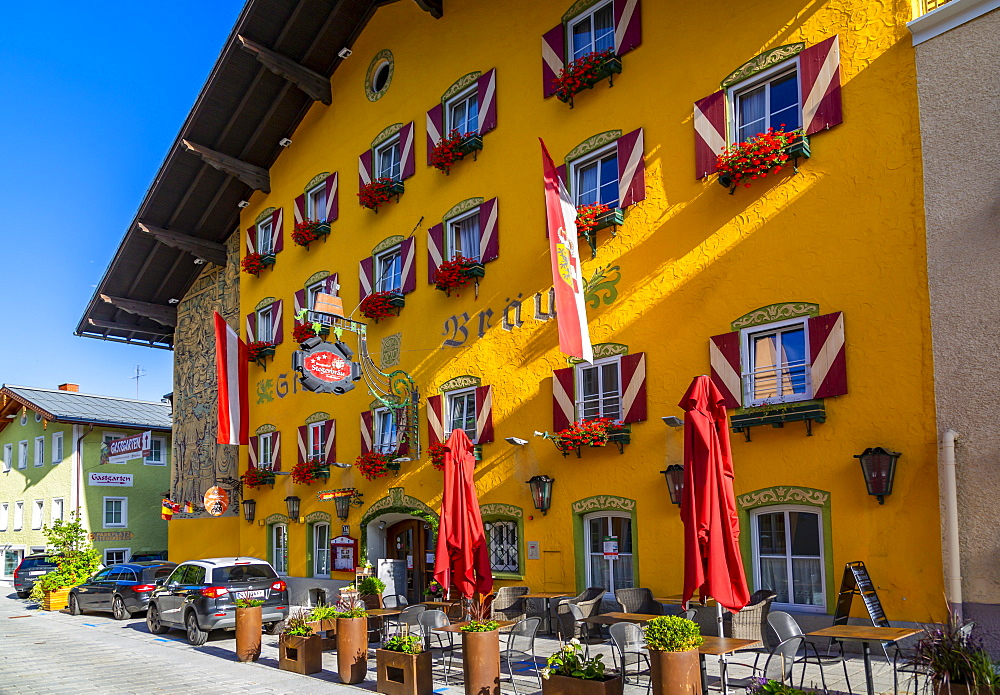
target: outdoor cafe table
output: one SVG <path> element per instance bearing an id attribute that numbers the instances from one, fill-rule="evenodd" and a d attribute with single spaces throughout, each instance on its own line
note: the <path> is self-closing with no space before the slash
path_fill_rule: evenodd
<path id="1" fill-rule="evenodd" d="M 432 629 L 436 632 L 461 633 L 462 632 L 461 628 L 466 625 L 467 625 L 472 621 L 463 621 Z M 495 621 L 498 625 L 499 628 L 507 627 L 515 624 L 515 621 Z"/>
<path id="2" fill-rule="evenodd" d="M 868 695 L 874 695 L 874 688 L 871 664 L 870 643 L 894 643 L 923 631 L 919 629 L 907 628 L 891 628 L 868 626 L 846 625 L 836 625 L 808 633 L 809 637 L 826 637 L 844 641 L 854 641 L 861 642 L 863 654 Z"/>
<path id="3" fill-rule="evenodd" d="M 555 599 L 575 595 L 570 592 L 536 592 L 524 595 L 523 599 L 543 599 L 545 607 L 544 615 L 545 619 L 545 629 L 548 634 L 552 634 L 551 600 Z"/>
<path id="4" fill-rule="evenodd" d="M 612 612 L 582 618 L 579 622 L 601 625 L 610 625 L 621 622 L 629 622 L 641 625 L 646 623 L 655 618 L 663 616 L 657 615 L 647 614 Z"/>
<path id="5" fill-rule="evenodd" d="M 703 644 L 698 648 L 701 670 L 702 692 L 707 695 L 708 691 L 706 662 L 705 655 L 720 656 L 720 671 L 722 690 L 723 695 L 728 693 L 728 680 L 726 655 L 733 652 L 759 643 L 755 640 L 741 639 L 711 636 L 703 636 Z"/>

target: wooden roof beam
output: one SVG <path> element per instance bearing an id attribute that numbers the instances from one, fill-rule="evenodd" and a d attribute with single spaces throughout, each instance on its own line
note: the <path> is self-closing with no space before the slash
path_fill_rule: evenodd
<path id="1" fill-rule="evenodd" d="M 139 333 L 150 336 L 158 337 L 172 337 L 172 331 L 159 332 L 132 325 L 123 324 L 115 322 L 96 319 L 88 318 L 88 323 L 97 328 L 126 331 L 133 333 Z"/>
<path id="2" fill-rule="evenodd" d="M 105 302 L 110 304 L 123 311 L 151 319 L 164 326 L 177 327 L 177 311 L 175 307 L 119 297 L 110 296 L 100 293 L 100 298 Z"/>
<path id="3" fill-rule="evenodd" d="M 205 163 L 214 168 L 238 179 L 255 190 L 270 194 L 270 187 L 269 172 L 265 169 L 195 143 L 182 138 L 181 143 L 186 150 L 193 153 L 202 159 Z"/>
<path id="4" fill-rule="evenodd" d="M 329 79 L 321 75 L 285 56 L 241 36 L 237 35 L 243 50 L 254 55 L 259 62 L 277 75 L 293 83 L 307 95 L 315 101 L 319 101 L 327 105 L 332 104 L 332 93 Z"/>
<path id="5" fill-rule="evenodd" d="M 176 248 L 219 266 L 225 267 L 227 263 L 227 254 L 226 247 L 222 244 L 202 239 L 186 234 L 165 229 L 139 221 L 137 225 L 141 231 L 152 236 L 165 245 Z"/>

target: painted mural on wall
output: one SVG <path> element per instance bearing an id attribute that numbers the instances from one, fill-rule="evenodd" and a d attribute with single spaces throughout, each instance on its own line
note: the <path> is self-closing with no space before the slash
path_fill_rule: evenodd
<path id="1" fill-rule="evenodd" d="M 226 243 L 228 263 L 224 269 L 208 264 L 178 306 L 178 320 L 175 336 L 173 427 L 173 464 L 170 499 L 193 502 L 196 510 L 190 514 L 179 514 L 174 518 L 207 517 L 201 502 L 207 490 L 217 485 L 222 485 L 225 478 L 238 479 L 238 447 L 217 444 L 217 390 L 213 320 L 213 312 L 218 311 L 230 325 L 238 326 L 239 308 L 239 239 L 234 233 Z M 237 514 L 239 504 L 229 506 L 226 516 Z"/>

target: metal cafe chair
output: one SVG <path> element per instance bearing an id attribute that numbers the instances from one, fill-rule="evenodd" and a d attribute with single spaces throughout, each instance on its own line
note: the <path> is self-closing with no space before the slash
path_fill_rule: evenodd
<path id="1" fill-rule="evenodd" d="M 447 685 L 451 666 L 451 661 L 456 650 L 453 633 L 447 632 L 435 632 L 434 628 L 445 627 L 451 624 L 447 615 L 442 610 L 426 610 L 418 614 L 418 620 L 423 632 L 425 649 L 431 652 L 433 659 L 434 651 L 438 651 L 443 668 L 445 685 Z"/>
<path id="2" fill-rule="evenodd" d="M 516 681 L 514 675 L 514 664 L 530 663 L 538 681 L 538 688 L 542 687 L 541 676 L 535 660 L 534 640 L 541 623 L 541 618 L 536 616 L 520 620 L 509 628 L 506 645 L 500 655 L 502 664 L 506 664 L 513 690 L 517 694 Z"/>
<path id="3" fill-rule="evenodd" d="M 427 607 L 420 604 L 405 607 L 397 618 L 397 633 L 404 632 L 410 634 L 423 635 L 423 631 L 419 619 L 421 614 L 427 611 Z"/>
<path id="4" fill-rule="evenodd" d="M 634 657 L 636 683 L 640 682 L 638 677 L 644 672 L 641 667 L 642 662 L 645 662 L 646 668 L 645 673 L 650 676 L 650 680 L 647 684 L 647 692 L 651 689 L 651 666 L 648 654 L 645 648 L 645 643 L 643 631 L 637 624 L 622 622 L 611 625 L 609 629 L 613 647 L 612 652 L 613 663 L 617 669 L 621 663 L 620 671 L 625 683 L 629 683 L 628 674 L 629 657 Z"/>
<path id="5" fill-rule="evenodd" d="M 767 621 L 778 637 L 779 641 L 784 641 L 794 637 L 804 637 L 804 646 L 803 656 L 797 659 L 797 663 L 807 664 L 813 663 L 819 666 L 823 691 L 827 690 L 825 679 L 824 665 L 831 665 L 842 664 L 848 691 L 850 692 L 850 684 L 846 660 L 843 654 L 843 646 L 840 655 L 821 655 L 814 644 L 805 638 L 804 634 L 794 617 L 784 611 L 775 611 L 768 614 Z M 804 682 L 805 670 L 803 666 L 800 682 L 800 689 Z"/>

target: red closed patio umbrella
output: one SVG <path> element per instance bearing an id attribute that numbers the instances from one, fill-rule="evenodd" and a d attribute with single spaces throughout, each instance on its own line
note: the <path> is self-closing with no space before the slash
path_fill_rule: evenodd
<path id="1" fill-rule="evenodd" d="M 734 613 L 743 608 L 749 601 L 750 597 L 739 547 L 739 528 L 733 484 L 734 476 L 726 410 L 721 393 L 708 376 L 697 376 L 678 405 L 684 410 L 684 487 L 681 506 L 681 516 L 684 524 L 685 558 L 683 601 L 685 608 L 696 590 L 703 599 L 710 596 L 721 606 Z"/>
<path id="2" fill-rule="evenodd" d="M 455 429 L 445 443 L 449 450 L 444 456 L 444 484 L 434 571 L 434 579 L 441 585 L 446 596 L 450 586 L 455 586 L 463 597 L 471 598 L 475 592 L 485 596 L 492 592 L 493 582 L 485 533 L 473 479 L 475 460 L 472 443 L 463 430 Z"/>

